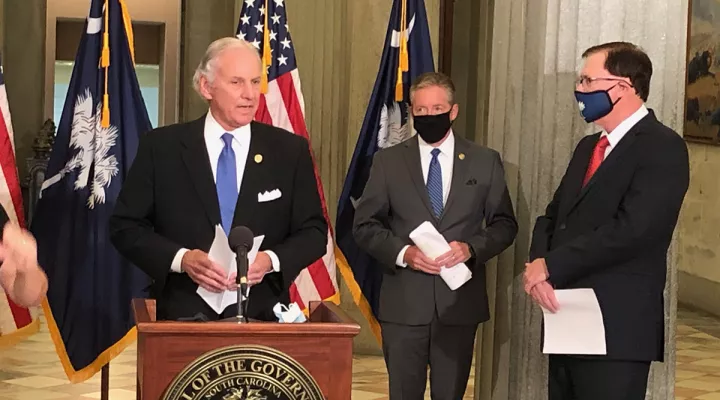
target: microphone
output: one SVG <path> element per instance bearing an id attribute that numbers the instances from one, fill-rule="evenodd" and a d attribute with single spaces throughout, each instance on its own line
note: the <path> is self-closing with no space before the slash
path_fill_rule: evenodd
<path id="1" fill-rule="evenodd" d="M 254 236 L 251 230 L 244 226 L 238 226 L 231 229 L 228 239 L 230 248 L 236 253 L 237 269 L 237 274 L 236 278 L 238 302 L 238 312 L 236 318 L 238 323 L 248 322 L 244 315 L 246 312 L 246 302 L 244 306 L 242 299 L 243 294 L 247 295 L 248 251 L 252 248 Z"/>

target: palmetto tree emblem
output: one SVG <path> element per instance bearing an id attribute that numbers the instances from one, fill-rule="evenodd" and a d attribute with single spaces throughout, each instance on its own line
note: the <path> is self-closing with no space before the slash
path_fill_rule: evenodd
<path id="1" fill-rule="evenodd" d="M 69 160 L 59 174 L 61 178 L 73 171 L 79 171 L 74 184 L 74 190 L 80 190 L 90 186 L 90 195 L 87 202 L 88 208 L 93 209 L 95 205 L 105 203 L 105 189 L 110 185 L 112 178 L 118 174 L 119 170 L 116 157 L 109 154 L 111 147 L 115 146 L 118 135 L 118 127 L 110 125 L 107 129 L 101 126 L 101 102 L 95 103 L 90 90 L 86 88 L 86 91 L 78 96 L 75 102 L 70 140 L 70 149 L 77 149 L 77 153 Z"/>
<path id="2" fill-rule="evenodd" d="M 223 396 L 223 400 L 267 400 L 267 397 L 261 394 L 260 390 L 240 387 L 241 388 L 231 388 L 229 394 Z"/>
<path id="3" fill-rule="evenodd" d="M 407 121 L 408 120 L 403 121 L 399 102 L 392 102 L 390 106 L 384 104 L 381 112 L 380 121 L 379 125 L 380 125 L 377 139 L 379 148 L 383 149 L 398 144 L 412 136 Z"/>

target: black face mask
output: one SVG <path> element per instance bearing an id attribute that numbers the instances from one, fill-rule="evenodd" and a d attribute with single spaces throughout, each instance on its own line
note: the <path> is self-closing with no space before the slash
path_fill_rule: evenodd
<path id="1" fill-rule="evenodd" d="M 429 144 L 433 144 L 438 142 L 443 139 L 453 123 L 450 119 L 450 111 L 447 112 L 442 114 L 432 115 L 414 116 L 413 118 L 414 128 L 422 139 Z"/>

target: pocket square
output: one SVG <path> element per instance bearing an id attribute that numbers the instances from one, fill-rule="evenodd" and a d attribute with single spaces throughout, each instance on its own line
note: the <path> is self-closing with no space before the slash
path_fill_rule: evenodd
<path id="1" fill-rule="evenodd" d="M 274 189 L 271 191 L 267 191 L 259 193 L 258 194 L 258 202 L 267 202 L 275 200 L 281 197 L 281 191 L 278 189 Z"/>
<path id="2" fill-rule="evenodd" d="M 474 178 L 469 179 L 466 183 L 466 185 L 475 185 L 477 184 L 477 180 Z"/>

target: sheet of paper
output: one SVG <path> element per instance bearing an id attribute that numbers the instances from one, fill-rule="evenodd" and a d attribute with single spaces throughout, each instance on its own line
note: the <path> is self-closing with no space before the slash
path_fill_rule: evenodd
<path id="1" fill-rule="evenodd" d="M 220 225 L 217 225 L 215 229 L 215 236 L 208 254 L 209 258 L 220 266 L 225 272 L 228 279 L 233 272 L 237 271 L 237 265 L 235 253 L 230 248 L 226 234 Z M 201 297 L 216 313 L 220 313 L 228 306 L 237 303 L 237 290 L 228 290 L 218 293 L 211 292 L 199 286 L 197 292 Z M 254 237 L 252 249 L 248 252 L 248 266 L 254 262 L 265 235 Z"/>
<path id="2" fill-rule="evenodd" d="M 605 329 L 601 310 L 596 296 L 593 289 L 569 289 L 565 290 L 555 290 L 555 294 L 559 304 L 559 311 L 554 314 L 543 308 L 544 324 L 544 338 L 543 353 L 548 354 L 601 355 L 606 355 Z"/>
<path id="3" fill-rule="evenodd" d="M 428 257 L 433 259 L 451 250 L 451 248 L 445 239 L 429 221 L 425 221 L 410 233 L 409 237 L 422 252 Z M 441 269 L 440 275 L 451 290 L 455 290 L 460 287 L 472 278 L 472 274 L 470 270 L 463 262 L 454 266 Z"/>

